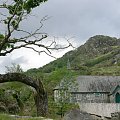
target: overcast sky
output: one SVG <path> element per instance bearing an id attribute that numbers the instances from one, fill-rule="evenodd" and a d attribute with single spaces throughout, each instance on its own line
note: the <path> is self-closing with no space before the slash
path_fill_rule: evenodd
<path id="1" fill-rule="evenodd" d="M 45 21 L 43 31 L 47 32 L 50 36 L 52 36 L 61 37 L 58 39 L 65 40 L 61 38 L 64 37 L 74 37 L 72 41 L 76 47 L 82 44 L 91 37 L 95 35 L 100 35 L 98 34 L 107 35 L 119 38 L 120 36 L 119 31 L 120 33 L 120 0 L 47 0 L 49 1 L 45 3 L 33 10 L 32 17 L 30 17 L 21 25 L 27 30 L 32 30 L 32 29 L 37 27 L 41 18 L 47 15 L 50 17 L 49 20 Z M 14 51 L 13 53 L 8 55 L 5 57 L 0 57 L 0 73 L 4 73 L 5 69 L 5 66 L 9 66 L 12 63 L 20 64 L 24 70 L 26 70 L 30 68 L 37 68 L 42 66 L 55 59 L 51 58 L 44 54 L 39 55 L 31 50 L 22 49 L 20 50 Z M 70 49 L 65 50 L 57 52 L 53 52 L 54 56 L 59 57 L 61 56 Z"/>

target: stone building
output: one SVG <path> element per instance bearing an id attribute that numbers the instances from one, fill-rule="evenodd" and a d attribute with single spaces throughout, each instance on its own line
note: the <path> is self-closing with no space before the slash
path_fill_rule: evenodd
<path id="1" fill-rule="evenodd" d="M 72 102 L 89 103 L 120 103 L 120 76 L 80 76 L 78 77 L 77 77 L 76 81 L 78 84 L 77 88 L 78 86 L 77 92 L 76 90 L 74 91 L 75 90 L 70 91 L 71 95 L 70 101 Z M 54 90 L 54 97 L 56 101 L 58 96 L 59 97 L 58 93 L 61 88 L 57 86 Z"/>
<path id="2" fill-rule="evenodd" d="M 73 89 L 69 91 L 71 95 L 69 101 L 74 103 L 78 103 L 80 105 L 80 109 L 89 113 L 96 114 L 104 116 L 110 117 L 111 113 L 118 112 L 120 112 L 120 80 L 120 76 L 78 76 L 76 79 L 76 81 L 78 85 L 78 89 L 74 91 L 74 89 Z M 58 85 L 54 90 L 54 96 L 56 103 L 59 98 L 60 98 L 59 91 L 61 89 Z"/>

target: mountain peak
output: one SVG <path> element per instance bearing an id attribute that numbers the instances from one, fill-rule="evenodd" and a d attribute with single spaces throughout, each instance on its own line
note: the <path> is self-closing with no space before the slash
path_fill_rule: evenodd
<path id="1" fill-rule="evenodd" d="M 93 46 L 92 47 L 98 48 L 99 46 L 99 48 L 103 47 L 101 48 L 105 47 L 114 46 L 118 45 L 119 40 L 117 38 L 108 36 L 101 35 L 98 35 L 94 36 L 88 39 L 89 40 L 85 43 L 91 46 L 89 47 Z"/>

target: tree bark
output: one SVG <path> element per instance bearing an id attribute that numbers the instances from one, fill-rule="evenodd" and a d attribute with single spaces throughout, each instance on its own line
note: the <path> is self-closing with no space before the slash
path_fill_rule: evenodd
<path id="1" fill-rule="evenodd" d="M 3 74 L 1 75 L 0 73 L 0 83 L 9 82 L 15 82 L 13 81 L 21 82 L 25 84 L 34 88 L 35 88 L 36 92 L 35 102 L 37 110 L 37 116 L 46 116 L 47 112 L 48 105 L 47 102 L 47 95 L 44 89 L 42 82 L 39 80 L 40 81 L 36 80 L 32 79 L 32 78 L 25 75 L 26 74 L 18 73 L 6 73 L 8 74 Z"/>
<path id="2" fill-rule="evenodd" d="M 42 115 L 42 116 L 46 116 L 47 108 L 47 101 L 46 103 L 47 98 L 46 95 L 41 96 L 40 94 L 37 94 L 34 99 L 35 99 L 35 103 L 37 110 L 37 116 Z M 38 108 L 38 106 L 39 106 L 39 107 Z M 41 106 L 42 106 L 42 107 L 41 108 Z"/>

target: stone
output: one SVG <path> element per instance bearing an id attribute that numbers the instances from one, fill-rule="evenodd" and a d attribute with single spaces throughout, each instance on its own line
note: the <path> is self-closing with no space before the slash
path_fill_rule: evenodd
<path id="1" fill-rule="evenodd" d="M 91 115 L 87 113 L 79 110 L 80 109 L 74 109 L 70 111 L 64 114 L 66 115 L 63 117 L 63 120 L 92 120 L 94 119 L 90 116 Z"/>

